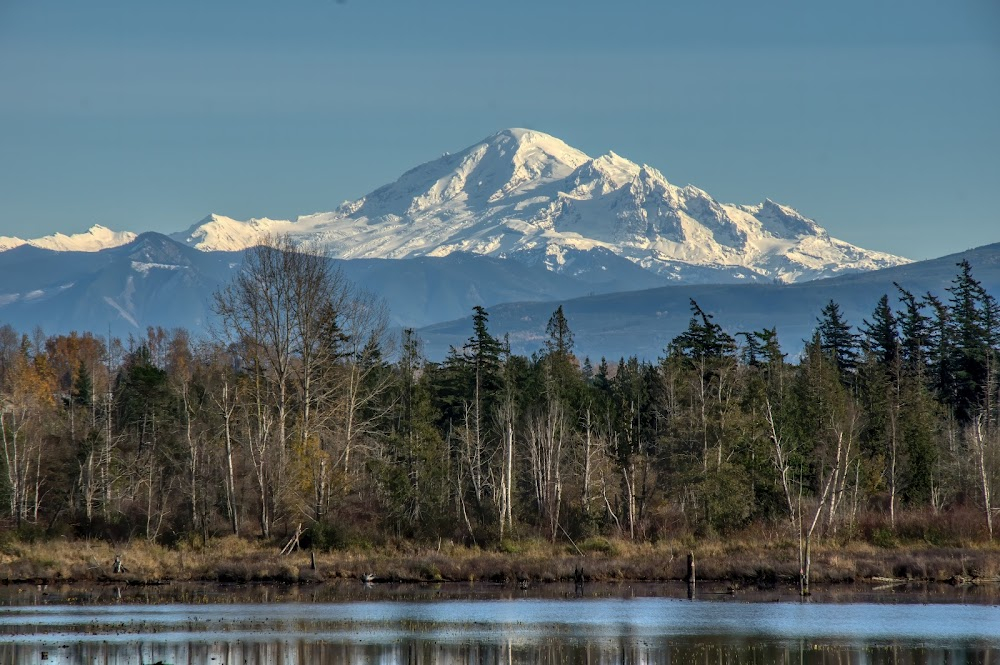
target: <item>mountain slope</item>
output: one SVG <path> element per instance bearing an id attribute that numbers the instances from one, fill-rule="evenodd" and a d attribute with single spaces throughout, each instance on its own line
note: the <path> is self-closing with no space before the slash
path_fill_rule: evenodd
<path id="1" fill-rule="evenodd" d="M 322 244 L 337 258 L 402 258 L 466 252 L 516 260 L 571 274 L 608 269 L 600 263 L 574 268 L 581 253 L 597 250 L 624 258 L 658 275 L 679 281 L 797 281 L 904 264 L 907 259 L 865 250 L 829 236 L 815 221 L 770 200 L 751 206 L 723 204 L 695 186 L 675 187 L 655 168 L 634 163 L 612 152 L 594 159 L 546 133 L 509 128 L 455 154 L 448 154 L 408 171 L 396 181 L 334 211 L 285 220 L 253 219 L 245 223 L 214 214 L 173 238 L 203 250 L 235 250 L 251 245 L 263 234 L 287 233 L 300 240 Z"/>
<path id="2" fill-rule="evenodd" d="M 969 259 L 975 276 L 991 294 L 1000 297 L 1000 242 L 949 256 L 876 271 L 790 285 L 773 284 L 681 285 L 585 297 L 563 301 L 510 303 L 490 308 L 490 329 L 496 334 L 509 334 L 514 351 L 529 354 L 543 347 L 546 323 L 557 306 L 561 303 L 576 340 L 577 355 L 596 359 L 603 355 L 612 361 L 632 355 L 652 360 L 663 355 L 666 345 L 686 328 L 691 317 L 689 300 L 693 299 L 731 334 L 776 326 L 783 349 L 793 358 L 815 329 L 821 308 L 831 300 L 837 301 L 850 324 L 860 326 L 884 293 L 895 306 L 898 295 L 894 282 L 919 296 L 929 291 L 947 299 L 946 289 L 958 272 L 957 261 Z M 461 344 L 471 333 L 471 318 L 435 324 L 419 330 L 429 357 L 443 359 L 450 345 Z"/>
<path id="3" fill-rule="evenodd" d="M 24 245 L 0 254 L 0 274 L 6 275 L 0 287 L 0 323 L 9 323 L 26 332 L 39 325 L 49 333 L 88 330 L 126 336 L 150 326 L 185 327 L 198 336 L 208 333 L 212 294 L 231 279 L 242 263 L 244 252 L 201 252 L 159 234 L 145 233 L 127 245 L 97 252 L 61 252 Z M 595 258 L 623 263 L 607 273 L 595 274 L 589 279 L 551 272 L 540 266 L 528 266 L 485 256 L 457 253 L 444 257 L 420 257 L 398 260 L 379 259 L 333 260 L 334 266 L 355 284 L 385 299 L 394 325 L 416 327 L 464 316 L 476 305 L 490 306 L 511 301 L 566 299 L 590 294 L 663 285 L 666 281 L 616 256 Z"/>
<path id="4" fill-rule="evenodd" d="M 0 253 L 0 271 L 17 277 L 4 282 L 0 296 L 0 320 L 22 330 L 40 326 L 48 333 L 88 330 L 99 334 L 109 331 L 120 336 L 144 331 L 147 326 L 185 327 L 202 334 L 211 317 L 210 296 L 219 284 L 228 279 L 240 258 L 226 253 L 204 253 L 179 244 L 160 234 L 144 233 L 126 245 L 96 252 L 60 251 L 24 246 Z"/>
<path id="5" fill-rule="evenodd" d="M 581 355 L 617 357 L 635 354 L 652 359 L 662 354 L 666 344 L 686 327 L 690 317 L 689 298 L 694 298 L 731 333 L 777 326 L 785 350 L 794 354 L 816 326 L 816 317 L 827 300 L 837 300 L 851 323 L 858 326 L 884 292 L 895 297 L 894 281 L 919 294 L 929 290 L 942 295 L 957 271 L 956 262 L 965 257 L 972 263 L 974 274 L 992 294 L 1000 294 L 1000 243 L 948 257 L 880 270 L 791 285 L 764 283 L 662 286 L 667 281 L 620 257 L 596 252 L 592 262 L 621 262 L 606 272 L 624 275 L 623 280 L 597 280 L 607 275 L 596 272 L 572 275 L 484 256 L 456 253 L 441 258 L 333 260 L 349 280 L 386 299 L 394 325 L 420 328 L 429 358 L 442 359 L 450 345 L 461 346 L 471 333 L 470 312 L 476 304 L 489 308 L 491 330 L 498 335 L 509 333 L 515 351 L 528 354 L 541 348 L 549 315 L 562 303 Z M 201 252 L 158 234 L 146 233 L 127 245 L 98 252 L 58 252 L 25 245 L 0 254 L 0 321 L 26 332 L 39 325 L 48 333 L 88 330 L 123 337 L 144 331 L 147 326 L 186 327 L 196 336 L 206 336 L 212 319 L 211 300 L 213 292 L 230 280 L 243 261 L 243 252 Z"/>

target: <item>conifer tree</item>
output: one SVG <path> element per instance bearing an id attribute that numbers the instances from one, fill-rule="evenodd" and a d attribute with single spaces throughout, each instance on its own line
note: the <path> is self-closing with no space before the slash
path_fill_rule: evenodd
<path id="1" fill-rule="evenodd" d="M 994 339 L 997 334 L 997 302 L 972 275 L 971 266 L 966 259 L 958 264 L 960 271 L 948 288 L 951 319 L 948 333 L 953 342 L 950 363 L 953 403 L 960 422 L 968 422 L 981 404 L 989 400 L 984 390 L 989 378 Z"/>
<path id="2" fill-rule="evenodd" d="M 735 339 L 723 330 L 721 326 L 713 321 L 713 316 L 705 312 L 694 299 L 690 299 L 690 305 L 692 316 L 687 330 L 672 341 L 669 347 L 675 352 L 694 360 L 709 359 L 717 359 L 734 356 L 736 349 Z"/>
<path id="3" fill-rule="evenodd" d="M 900 301 L 903 305 L 903 311 L 897 315 L 900 329 L 900 349 L 907 371 L 922 376 L 926 374 L 928 360 L 930 353 L 930 340 L 931 334 L 930 325 L 931 319 L 923 313 L 924 303 L 920 301 L 909 291 L 894 283 L 900 294 Z"/>
<path id="4" fill-rule="evenodd" d="M 87 368 L 85 363 L 81 360 L 78 364 L 73 386 L 73 400 L 75 404 L 86 406 L 91 406 L 93 397 L 93 380 L 90 372 Z"/>
<path id="5" fill-rule="evenodd" d="M 834 362 L 843 382 L 850 383 L 849 378 L 855 370 L 858 358 L 858 338 L 851 330 L 851 326 L 847 323 L 842 314 L 839 304 L 831 300 L 823 309 L 818 320 L 818 331 L 822 349 Z"/>
<path id="6" fill-rule="evenodd" d="M 766 329 L 753 333 L 760 341 L 763 361 L 771 372 L 782 369 L 785 362 L 786 354 L 781 351 L 780 345 L 776 328 L 772 327 L 771 329 Z"/>
<path id="7" fill-rule="evenodd" d="M 755 332 L 742 332 L 737 333 L 737 337 L 742 337 L 744 341 L 741 348 L 740 359 L 743 364 L 748 367 L 758 367 L 761 363 L 761 358 L 762 350 L 759 338 Z"/>
<path id="8" fill-rule="evenodd" d="M 893 367 L 900 352 L 900 341 L 896 317 L 889 304 L 888 295 L 882 295 L 873 312 L 871 321 L 863 320 L 862 331 L 865 349 L 874 356 L 875 361 L 885 369 Z"/>
<path id="9" fill-rule="evenodd" d="M 546 327 L 546 334 L 549 336 L 545 343 L 546 351 L 549 355 L 557 354 L 563 356 L 568 356 L 572 353 L 574 344 L 574 337 L 564 314 L 562 305 L 559 305 L 550 318 Z"/>
<path id="10" fill-rule="evenodd" d="M 609 390 L 610 383 L 609 374 L 609 369 L 606 358 L 602 356 L 595 375 L 594 378 L 594 387 L 602 391 L 606 391 Z"/>
<path id="11" fill-rule="evenodd" d="M 574 337 L 561 305 L 552 314 L 546 326 L 547 338 L 545 342 L 544 354 L 541 360 L 545 375 L 546 389 L 550 394 L 550 399 L 559 399 L 568 398 L 577 388 L 581 378 L 573 353 Z"/>
<path id="12" fill-rule="evenodd" d="M 955 355 L 953 347 L 951 313 L 949 307 L 937 297 L 928 292 L 922 299 L 923 305 L 931 309 L 932 315 L 929 320 L 927 343 L 928 351 L 927 361 L 931 385 L 940 400 L 950 408 L 954 406 L 956 400 L 954 363 Z"/>

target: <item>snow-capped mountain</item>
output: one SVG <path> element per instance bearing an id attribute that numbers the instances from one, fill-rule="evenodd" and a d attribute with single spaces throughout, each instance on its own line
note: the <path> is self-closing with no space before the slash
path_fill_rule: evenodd
<path id="1" fill-rule="evenodd" d="M 265 235 L 288 234 L 296 240 L 324 246 L 331 256 L 340 259 L 439 257 L 461 252 L 514 260 L 593 281 L 605 281 L 610 272 L 621 272 L 623 259 L 664 279 L 688 282 L 771 281 L 793 282 L 904 264 L 908 259 L 863 249 L 832 237 L 816 222 L 769 199 L 758 205 L 722 204 L 698 187 L 673 185 L 656 169 L 630 161 L 612 152 L 595 159 L 552 136 L 532 130 L 508 128 L 456 154 L 448 154 L 404 173 L 398 180 L 331 212 L 301 216 L 295 220 L 253 219 L 245 222 L 214 214 L 170 237 L 199 250 L 236 251 L 254 245 Z M 59 251 L 93 251 L 127 244 L 137 235 L 94 225 L 88 232 L 68 236 L 60 233 L 32 240 L 0 237 L 0 252 L 23 244 Z"/>
<path id="2" fill-rule="evenodd" d="M 607 269 L 598 258 L 613 253 L 661 276 L 687 281 L 777 280 L 791 282 L 905 264 L 908 259 L 863 249 L 831 237 L 820 225 L 790 208 L 768 200 L 756 205 L 723 204 L 695 186 L 676 187 L 654 168 L 630 161 L 612 152 L 594 159 L 551 135 L 524 129 L 506 129 L 456 154 L 448 154 L 406 172 L 398 180 L 336 210 L 287 220 L 254 219 L 244 222 L 214 214 L 172 238 L 202 250 L 238 250 L 253 244 L 264 234 L 287 234 L 299 240 L 323 245 L 336 258 L 401 258 L 466 252 L 547 265 L 551 270 L 576 274 Z"/>
<path id="3" fill-rule="evenodd" d="M 685 329 L 690 319 L 689 301 L 692 297 L 730 333 L 776 326 L 785 351 L 793 358 L 800 342 L 813 334 L 821 308 L 832 299 L 854 325 L 870 314 L 881 295 L 887 294 L 894 303 L 897 283 L 914 293 L 930 292 L 946 298 L 960 258 L 971 262 L 976 278 L 989 293 L 1000 293 L 1000 243 L 954 255 L 887 269 L 789 285 L 753 283 L 697 285 L 674 284 L 616 255 L 604 256 L 620 281 L 601 284 L 572 275 L 490 257 L 456 252 L 444 257 L 332 261 L 348 280 L 385 299 L 394 326 L 418 328 L 428 359 L 444 359 L 450 346 L 461 347 L 472 331 L 468 316 L 475 304 L 489 308 L 491 331 L 508 339 L 516 353 L 531 354 L 543 346 L 547 321 L 556 307 L 562 305 L 573 331 L 579 356 L 618 358 L 634 354 L 650 360 L 659 357 L 670 340 Z M 226 285 L 241 268 L 245 252 L 202 252 L 157 233 L 144 233 L 129 244 L 97 252 L 56 251 L 25 245 L 0 253 L 0 322 L 25 333 L 39 326 L 48 334 L 88 331 L 122 337 L 141 336 L 148 326 L 182 327 L 202 340 L 218 322 L 212 310 L 213 293 Z"/>
<path id="4" fill-rule="evenodd" d="M 58 233 L 34 239 L 26 240 L 16 237 L 0 236 L 0 252 L 24 245 L 57 251 L 71 251 L 94 252 L 127 244 L 136 238 L 136 233 L 126 231 L 120 232 L 113 231 L 101 225 L 94 225 L 86 232 L 70 235 Z"/>

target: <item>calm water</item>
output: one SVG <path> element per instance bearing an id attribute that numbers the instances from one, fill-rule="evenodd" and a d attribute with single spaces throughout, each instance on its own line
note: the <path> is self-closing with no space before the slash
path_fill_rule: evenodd
<path id="1" fill-rule="evenodd" d="M 944 604 L 825 604 L 788 602 L 766 603 L 692 601 L 662 598 L 504 599 L 334 602 L 330 603 L 110 605 L 25 605 L 0 609 L 0 663 L 202 663 L 211 665 L 281 663 L 882 663 L 1000 663 L 1000 607 Z"/>

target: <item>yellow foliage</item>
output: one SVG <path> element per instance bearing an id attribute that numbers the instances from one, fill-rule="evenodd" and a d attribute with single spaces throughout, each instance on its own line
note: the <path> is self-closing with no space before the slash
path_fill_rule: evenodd
<path id="1" fill-rule="evenodd" d="M 289 466 L 289 477 L 293 490 L 302 497 L 313 497 L 317 489 L 326 476 L 327 485 L 329 485 L 329 475 L 331 471 L 331 457 L 322 447 L 319 437 L 314 434 L 304 439 L 300 436 L 294 437 L 291 449 L 292 454 Z"/>

